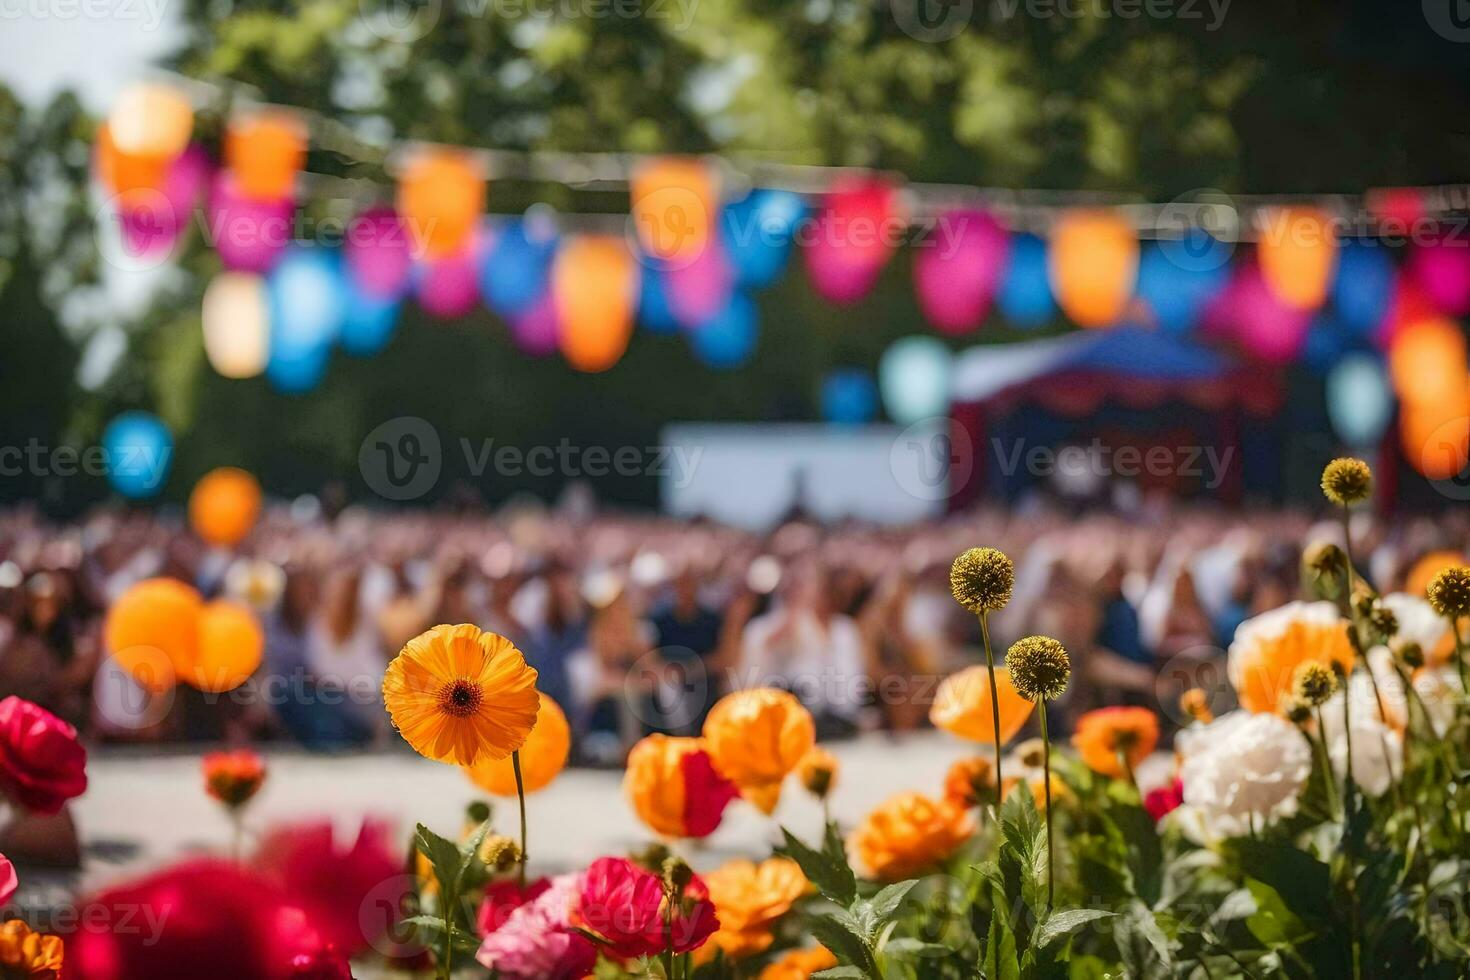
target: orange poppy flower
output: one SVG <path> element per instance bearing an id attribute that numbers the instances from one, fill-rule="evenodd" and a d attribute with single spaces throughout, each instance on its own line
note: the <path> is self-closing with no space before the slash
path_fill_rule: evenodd
<path id="1" fill-rule="evenodd" d="M 1301 663 L 1313 661 L 1328 665 L 1335 663 L 1346 671 L 1353 663 L 1353 652 L 1347 636 L 1347 625 L 1334 604 L 1326 601 L 1310 602 L 1295 601 L 1248 620 L 1238 627 L 1228 653 L 1227 672 L 1242 707 L 1255 713 L 1279 711 L 1290 692 L 1294 673 Z"/>
<path id="2" fill-rule="evenodd" d="M 720 824 L 725 807 L 738 795 L 736 788 L 715 768 L 703 739 L 653 734 L 639 741 L 629 754 L 624 775 L 624 790 L 637 816 L 655 832 L 670 837 L 705 837 Z"/>
<path id="3" fill-rule="evenodd" d="M 893 882 L 912 877 L 950 857 L 972 833 L 974 826 L 971 811 L 949 799 L 937 802 L 917 792 L 904 792 L 891 797 L 867 816 L 849 838 L 849 848 L 875 879 Z"/>
<path id="4" fill-rule="evenodd" d="M 211 753 L 204 756 L 202 763 L 206 793 L 232 810 L 242 807 L 256 795 L 266 778 L 266 766 L 261 757 L 252 750 L 244 749 L 235 751 Z"/>
<path id="5" fill-rule="evenodd" d="M 63 962 L 63 941 L 58 937 L 35 932 L 21 919 L 12 919 L 0 925 L 0 975 L 21 977 L 27 980 L 55 980 L 59 977 Z"/>
<path id="6" fill-rule="evenodd" d="M 1072 742 L 1085 764 L 1097 773 L 1114 778 L 1122 778 L 1139 765 L 1153 750 L 1159 738 L 1159 727 L 1156 715 L 1150 710 L 1140 707 L 1107 707 L 1085 713 L 1079 718 Z"/>
<path id="7" fill-rule="evenodd" d="M 977 665 L 962 670 L 945 678 L 938 686 L 929 719 L 936 726 L 964 739 L 984 744 L 993 744 L 995 736 L 992 711 L 989 674 L 986 667 Z M 1000 735 L 1003 744 L 1010 741 L 1024 726 L 1035 706 L 1033 702 L 1021 697 L 1012 684 L 1008 667 L 997 666 L 995 673 L 1000 712 Z"/>
<path id="8" fill-rule="evenodd" d="M 758 688 L 731 693 L 715 704 L 705 722 L 703 733 L 715 766 L 739 787 L 742 795 L 767 814 L 773 812 L 779 799 L 782 782 L 815 743 L 815 724 L 809 711 L 790 693 L 770 688 Z"/>
<path id="9" fill-rule="evenodd" d="M 1008 797 L 1014 788 L 1024 779 L 1032 793 L 1035 806 L 1039 812 L 1045 813 L 1047 806 L 1046 781 L 1042 770 L 1034 770 L 1018 776 L 1005 776 L 1002 798 Z M 1053 772 L 1050 777 L 1051 796 L 1054 801 L 1059 802 L 1071 794 L 1064 782 Z"/>
<path id="10" fill-rule="evenodd" d="M 519 752 L 524 790 L 528 795 L 546 787 L 563 771 L 569 754 L 571 734 L 565 714 L 555 701 L 544 693 L 539 695 L 540 702 L 535 725 Z M 486 757 L 464 770 L 471 780 L 487 792 L 500 797 L 515 797 L 517 792 L 513 763 L 507 758 L 494 759 Z"/>
<path id="11" fill-rule="evenodd" d="M 967 808 L 977 807 L 981 802 L 993 800 L 995 789 L 995 776 L 993 763 L 989 759 L 979 756 L 972 756 L 957 760 L 947 771 L 944 784 L 944 798 Z"/>
<path id="12" fill-rule="evenodd" d="M 719 928 L 702 949 L 705 958 L 712 958 L 715 950 L 723 950 L 728 959 L 738 959 L 764 951 L 773 941 L 772 926 L 811 888 L 799 866 L 788 858 L 774 857 L 760 863 L 742 859 L 732 860 L 703 878 L 719 918 Z"/>
<path id="13" fill-rule="evenodd" d="M 383 685 L 384 702 L 395 726 L 415 750 L 429 759 L 466 766 L 485 759 L 503 759 L 524 745 L 534 726 L 539 708 L 535 670 L 529 667 L 520 651 L 506 638 L 467 624 L 437 626 L 411 640 L 388 666 Z"/>
<path id="14" fill-rule="evenodd" d="M 790 950 L 763 969 L 757 980 L 809 980 L 815 973 L 837 966 L 837 958 L 825 946 Z"/>

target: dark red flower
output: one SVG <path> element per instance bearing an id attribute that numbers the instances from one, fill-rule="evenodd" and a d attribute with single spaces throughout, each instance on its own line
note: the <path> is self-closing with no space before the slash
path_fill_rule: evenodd
<path id="1" fill-rule="evenodd" d="M 684 825 L 687 836 L 701 838 L 709 835 L 718 827 L 728 804 L 740 796 L 735 784 L 718 772 L 706 751 L 687 753 L 679 760 L 684 780 Z"/>
<path id="2" fill-rule="evenodd" d="M 350 957 L 367 948 L 391 928 L 412 881 L 404 875 L 386 823 L 366 820 L 352 845 L 344 849 L 334 837 L 332 823 L 324 821 L 275 828 L 263 838 L 254 863 L 263 876 L 303 906 L 323 933 L 323 939 Z"/>
<path id="3" fill-rule="evenodd" d="M 477 913 L 477 927 L 480 935 L 485 936 L 499 929 L 516 909 L 533 900 L 550 888 L 550 879 L 542 878 L 530 883 L 523 892 L 515 880 L 495 882 L 486 887 L 484 898 Z"/>
<path id="4" fill-rule="evenodd" d="M 25 809 L 48 815 L 57 813 L 66 801 L 82 794 L 87 787 L 86 754 L 73 727 L 40 706 L 11 695 L 0 702 L 0 791 Z"/>
<path id="5" fill-rule="evenodd" d="M 185 863 L 148 877 L 109 889 L 81 902 L 78 920 L 84 927 L 67 936 L 63 975 L 68 980 L 290 980 L 297 955 L 319 951 L 324 943 L 305 910 L 269 881 L 232 863 L 209 859 Z"/>
<path id="6" fill-rule="evenodd" d="M 1183 788 L 1182 781 L 1176 778 L 1169 784 L 1150 790 L 1144 797 L 1143 804 L 1145 809 L 1156 822 L 1168 813 L 1179 807 L 1183 802 Z"/>
<path id="7" fill-rule="evenodd" d="M 718 927 L 718 921 L 705 884 L 695 875 L 686 887 L 670 914 L 666 916 L 666 896 L 664 880 L 626 859 L 609 857 L 598 859 L 588 868 L 574 917 L 576 923 L 606 940 L 604 949 L 615 957 L 626 959 L 659 954 L 667 949 L 685 953 L 699 947 Z"/>

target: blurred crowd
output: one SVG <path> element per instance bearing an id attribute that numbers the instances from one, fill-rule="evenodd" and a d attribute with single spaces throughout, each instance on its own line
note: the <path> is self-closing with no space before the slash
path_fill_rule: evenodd
<path id="1" fill-rule="evenodd" d="M 982 658 L 978 622 L 951 599 L 947 573 L 954 555 L 977 543 L 999 547 L 1016 559 L 1014 600 L 990 621 L 998 657 L 1015 638 L 1038 632 L 1060 638 L 1072 654 L 1077 680 L 1060 708 L 1061 719 L 1105 703 L 1163 704 L 1186 687 L 1210 683 L 1241 620 L 1301 596 L 1300 549 L 1316 541 L 1343 539 L 1341 521 L 1324 514 L 1157 505 L 1131 515 L 983 510 L 913 527 L 821 526 L 795 518 L 767 535 L 661 517 L 523 507 L 385 512 L 348 507 L 332 512 L 303 501 L 269 509 L 245 543 L 232 553 L 206 547 L 174 514 L 102 509 L 75 523 L 53 526 L 24 508 L 0 513 L 0 697 L 16 693 L 58 712 L 95 740 L 120 742 L 282 740 L 321 750 L 382 748 L 397 743 L 378 693 L 386 664 L 408 639 L 434 624 L 470 622 L 512 638 L 540 673 L 539 688 L 561 703 L 573 725 L 576 760 L 585 765 L 619 765 L 631 744 L 649 731 L 690 733 L 722 692 L 770 684 L 794 691 L 812 710 L 826 740 L 868 730 L 904 731 L 925 726 L 938 679 Z M 101 626 L 110 602 L 136 581 L 161 574 L 190 582 L 207 596 L 228 596 L 254 608 L 266 632 L 264 663 L 245 687 L 212 696 L 185 688 L 150 697 L 105 655 Z M 1430 518 L 1376 521 L 1366 513 L 1354 517 L 1358 564 L 1382 590 L 1398 589 L 1414 560 L 1431 551 L 1470 547 L 1470 519 L 1461 509 Z"/>

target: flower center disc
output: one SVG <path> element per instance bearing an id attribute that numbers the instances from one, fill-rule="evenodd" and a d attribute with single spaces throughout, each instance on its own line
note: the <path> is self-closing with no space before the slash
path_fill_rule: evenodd
<path id="1" fill-rule="evenodd" d="M 458 679 L 443 686 L 438 696 L 439 708 L 443 713 L 462 718 L 475 714 L 481 705 L 483 696 L 479 686 L 463 679 Z"/>

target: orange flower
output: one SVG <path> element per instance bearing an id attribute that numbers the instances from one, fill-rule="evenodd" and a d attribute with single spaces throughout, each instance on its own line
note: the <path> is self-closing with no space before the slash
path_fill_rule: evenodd
<path id="1" fill-rule="evenodd" d="M 466 766 L 484 759 L 503 759 L 524 745 L 533 728 L 539 708 L 535 670 L 529 667 L 520 651 L 505 638 L 468 624 L 437 626 L 410 641 L 388 666 L 383 685 L 385 704 L 395 726 L 415 750 L 429 759 Z"/>
<path id="2" fill-rule="evenodd" d="M 1024 778 L 1033 796 L 1033 800 L 1038 811 L 1046 813 L 1046 782 L 1042 770 L 1031 770 L 1020 776 L 1006 776 L 1003 792 L 1003 798 L 1008 797 L 1012 791 Z M 1049 778 L 1052 800 L 1059 802 L 1070 794 L 1066 784 L 1053 772 Z"/>
<path id="3" fill-rule="evenodd" d="M 810 887 L 799 866 L 789 858 L 773 857 L 759 864 L 743 859 L 732 860 L 703 878 L 719 918 L 719 928 L 703 948 L 704 958 L 712 958 L 715 950 L 723 950 L 728 959 L 738 959 L 764 951 L 773 941 L 772 927 Z"/>
<path id="4" fill-rule="evenodd" d="M 904 792 L 891 797 L 866 817 L 849 839 L 849 846 L 873 878 L 886 881 L 895 881 L 908 878 L 947 859 L 960 847 L 973 831 L 973 819 L 969 810 L 950 800 L 936 802 L 917 792 Z"/>
<path id="5" fill-rule="evenodd" d="M 815 726 L 811 715 L 792 694 L 771 688 L 757 688 L 729 694 L 714 705 L 704 724 L 703 733 L 715 766 L 739 787 L 741 794 L 768 815 L 773 812 L 779 800 L 782 782 L 815 743 Z"/>
<path id="6" fill-rule="evenodd" d="M 994 744 L 994 731 L 989 678 L 987 668 L 973 665 L 947 677 L 939 684 L 930 713 L 930 721 L 936 726 L 964 739 L 985 744 Z M 995 672 L 1000 711 L 1000 734 L 1003 744 L 1010 741 L 1025 724 L 1034 708 L 1034 703 L 1020 696 L 1011 683 L 1009 669 L 998 665 Z"/>
<path id="7" fill-rule="evenodd" d="M 266 765 L 258 754 L 247 749 L 237 751 L 213 753 L 203 756 L 202 765 L 207 793 L 230 809 L 236 809 L 245 805 L 255 796 L 266 778 Z"/>
<path id="8" fill-rule="evenodd" d="M 726 806 L 739 792 L 715 767 L 703 739 L 654 734 L 644 738 L 630 751 L 624 776 L 624 790 L 637 816 L 655 832 L 671 837 L 705 837 L 719 825 Z"/>
<path id="9" fill-rule="evenodd" d="M 826 947 L 819 946 L 802 949 L 790 950 L 766 967 L 758 976 L 758 980 L 808 980 L 817 972 L 837 966 L 838 960 Z"/>
<path id="10" fill-rule="evenodd" d="M 23 920 L 13 918 L 0 926 L 0 969 L 0 976 L 30 980 L 55 980 L 59 977 L 63 962 L 63 942 L 59 937 L 33 932 Z"/>
<path id="11" fill-rule="evenodd" d="M 823 799 L 829 795 L 835 786 L 839 769 L 839 765 L 835 756 L 820 746 L 815 746 L 802 757 L 797 767 L 798 778 L 805 789 L 819 799 Z"/>
<path id="12" fill-rule="evenodd" d="M 1354 655 L 1347 636 L 1347 626 L 1334 603 L 1295 601 L 1246 621 L 1238 627 L 1228 655 L 1227 671 L 1242 707 L 1251 712 L 1277 712 L 1290 694 L 1292 680 L 1297 667 L 1303 662 L 1314 661 L 1327 665 L 1335 663 L 1345 670 L 1351 667 Z"/>
<path id="13" fill-rule="evenodd" d="M 524 790 L 528 795 L 549 785 L 564 769 L 570 750 L 570 728 L 563 711 L 553 699 L 542 693 L 535 725 L 519 752 Z M 515 797 L 517 792 L 513 763 L 507 758 L 485 758 L 464 770 L 470 779 L 487 792 L 501 797 Z"/>
<path id="14" fill-rule="evenodd" d="M 980 756 L 972 756 L 957 760 L 947 771 L 944 784 L 944 798 L 967 808 L 977 807 L 982 802 L 993 800 L 995 791 L 995 777 L 993 764 L 990 760 Z"/>
<path id="15" fill-rule="evenodd" d="M 1155 713 L 1143 707 L 1108 707 L 1084 713 L 1079 719 L 1072 741 L 1085 764 L 1095 772 L 1114 778 L 1126 777 L 1152 752 L 1159 738 L 1159 726 Z"/>

